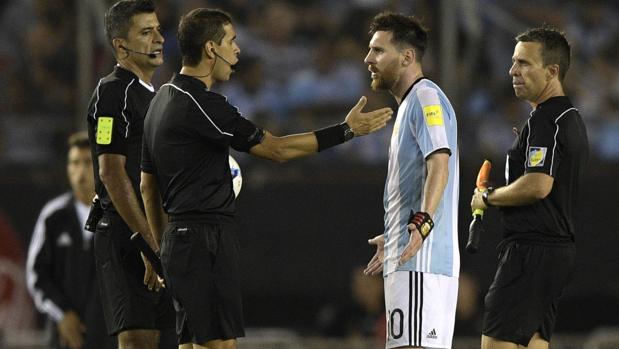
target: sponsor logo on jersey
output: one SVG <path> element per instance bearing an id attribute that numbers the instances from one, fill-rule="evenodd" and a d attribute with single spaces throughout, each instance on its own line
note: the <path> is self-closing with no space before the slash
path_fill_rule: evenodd
<path id="1" fill-rule="evenodd" d="M 440 105 L 428 105 L 423 107 L 423 111 L 425 119 L 427 126 L 440 126 L 444 125 L 442 110 Z"/>
<path id="2" fill-rule="evenodd" d="M 437 336 L 436 330 L 434 328 L 427 334 L 426 338 L 431 339 L 435 339 L 439 338 Z"/>
<path id="3" fill-rule="evenodd" d="M 547 151 L 547 147 L 529 147 L 528 156 L 529 161 L 528 162 L 528 167 L 540 167 L 544 166 L 545 159 Z"/>

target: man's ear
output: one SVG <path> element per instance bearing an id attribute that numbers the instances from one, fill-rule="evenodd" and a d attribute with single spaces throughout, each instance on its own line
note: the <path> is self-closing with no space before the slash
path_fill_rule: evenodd
<path id="1" fill-rule="evenodd" d="M 412 48 L 408 48 L 404 50 L 403 55 L 402 65 L 404 66 L 408 66 L 416 61 L 416 53 L 414 49 Z"/>
<path id="2" fill-rule="evenodd" d="M 558 64 L 552 64 L 548 66 L 547 67 L 546 72 L 546 76 L 548 80 L 552 80 L 554 78 L 559 76 L 559 73 L 560 69 Z"/>
<path id="3" fill-rule="evenodd" d="M 215 54 L 214 53 L 215 47 L 214 42 L 209 40 L 210 41 L 205 42 L 204 46 L 204 50 L 206 57 L 206 58 L 213 59 L 215 58 Z"/>
<path id="4" fill-rule="evenodd" d="M 112 41 L 112 45 L 115 51 L 119 51 L 122 50 L 121 46 L 126 47 L 125 42 L 126 41 L 120 38 L 114 38 Z"/>

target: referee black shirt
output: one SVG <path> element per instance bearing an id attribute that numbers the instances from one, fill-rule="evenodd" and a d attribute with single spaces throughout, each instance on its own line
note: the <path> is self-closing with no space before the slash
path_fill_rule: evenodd
<path id="1" fill-rule="evenodd" d="M 210 91 L 202 81 L 186 75 L 178 74 L 160 88 L 152 102 L 145 119 L 142 164 L 142 171 L 155 175 L 162 197 L 164 209 L 171 216 L 189 215 L 206 216 L 215 216 L 220 215 L 231 216 L 235 215 L 234 196 L 228 159 L 230 146 L 236 150 L 247 152 L 262 140 L 263 131 L 241 115 L 236 107 L 231 105 L 224 96 Z"/>
<path id="2" fill-rule="evenodd" d="M 508 240 L 516 239 L 542 243 L 559 243 L 575 241 L 575 219 L 578 214 L 576 206 L 579 202 L 579 194 L 588 157 L 588 140 L 585 127 L 577 109 L 573 107 L 567 96 L 553 97 L 542 103 L 533 111 L 507 155 L 506 170 L 507 184 L 511 183 L 526 173 L 544 173 L 554 178 L 553 188 L 547 197 L 530 205 L 501 208 L 503 225 L 505 229 L 504 237 Z"/>
<path id="3" fill-rule="evenodd" d="M 102 154 L 120 154 L 126 157 L 125 168 L 141 207 L 143 206 L 140 190 L 140 163 L 144 118 L 150 102 L 154 95 L 154 88 L 142 81 L 132 72 L 117 65 L 112 73 L 100 80 L 90 100 L 87 118 L 89 139 L 91 144 L 95 182 L 95 189 L 103 208 L 107 210 L 114 209 L 113 205 L 104 185 L 100 180 L 98 156 Z"/>

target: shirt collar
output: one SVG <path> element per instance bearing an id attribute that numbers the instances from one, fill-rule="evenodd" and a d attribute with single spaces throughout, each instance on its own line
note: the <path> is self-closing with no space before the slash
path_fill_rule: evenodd
<path id="1" fill-rule="evenodd" d="M 204 89 L 208 89 L 205 83 L 197 78 L 187 75 L 179 73 L 175 73 L 172 79 L 172 81 L 177 82 L 188 84 L 195 87 Z"/>
<path id="2" fill-rule="evenodd" d="M 569 98 L 566 96 L 555 96 L 549 98 L 543 102 L 537 105 L 536 110 L 543 107 L 551 107 L 560 106 L 570 102 Z"/>
<path id="3" fill-rule="evenodd" d="M 153 85 L 146 82 L 142 80 L 135 74 L 132 71 L 128 70 L 117 64 L 114 69 L 114 74 L 122 79 L 128 79 L 126 80 L 134 79 L 138 80 L 140 84 L 151 92 L 155 92 L 155 89 Z"/>
<path id="4" fill-rule="evenodd" d="M 423 79 L 425 79 L 425 77 L 423 76 L 421 76 L 411 84 L 411 86 L 407 89 L 402 98 L 401 101 L 404 101 L 405 99 L 408 95 L 415 85 Z"/>

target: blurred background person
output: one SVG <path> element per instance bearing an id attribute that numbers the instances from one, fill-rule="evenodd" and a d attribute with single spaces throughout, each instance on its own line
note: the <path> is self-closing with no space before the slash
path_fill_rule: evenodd
<path id="1" fill-rule="evenodd" d="M 343 339 L 347 348 L 377 348 L 384 349 L 386 334 L 386 319 L 383 294 L 383 279 L 364 275 L 364 266 L 356 266 L 350 271 L 349 296 L 346 302 L 337 304 L 329 303 L 322 306 L 316 314 L 316 330 L 325 337 L 335 337 Z"/>
<path id="2" fill-rule="evenodd" d="M 79 132 L 69 136 L 66 168 L 71 190 L 49 201 L 42 210 L 36 224 L 28 252 L 27 269 L 28 288 L 38 310 L 47 316 L 50 326 L 51 335 L 49 344 L 54 348 L 92 348 L 111 349 L 117 347 L 114 339 L 107 336 L 96 280 L 93 247 L 93 233 L 84 229 L 94 191 L 93 167 L 88 135 L 84 132 Z"/>

